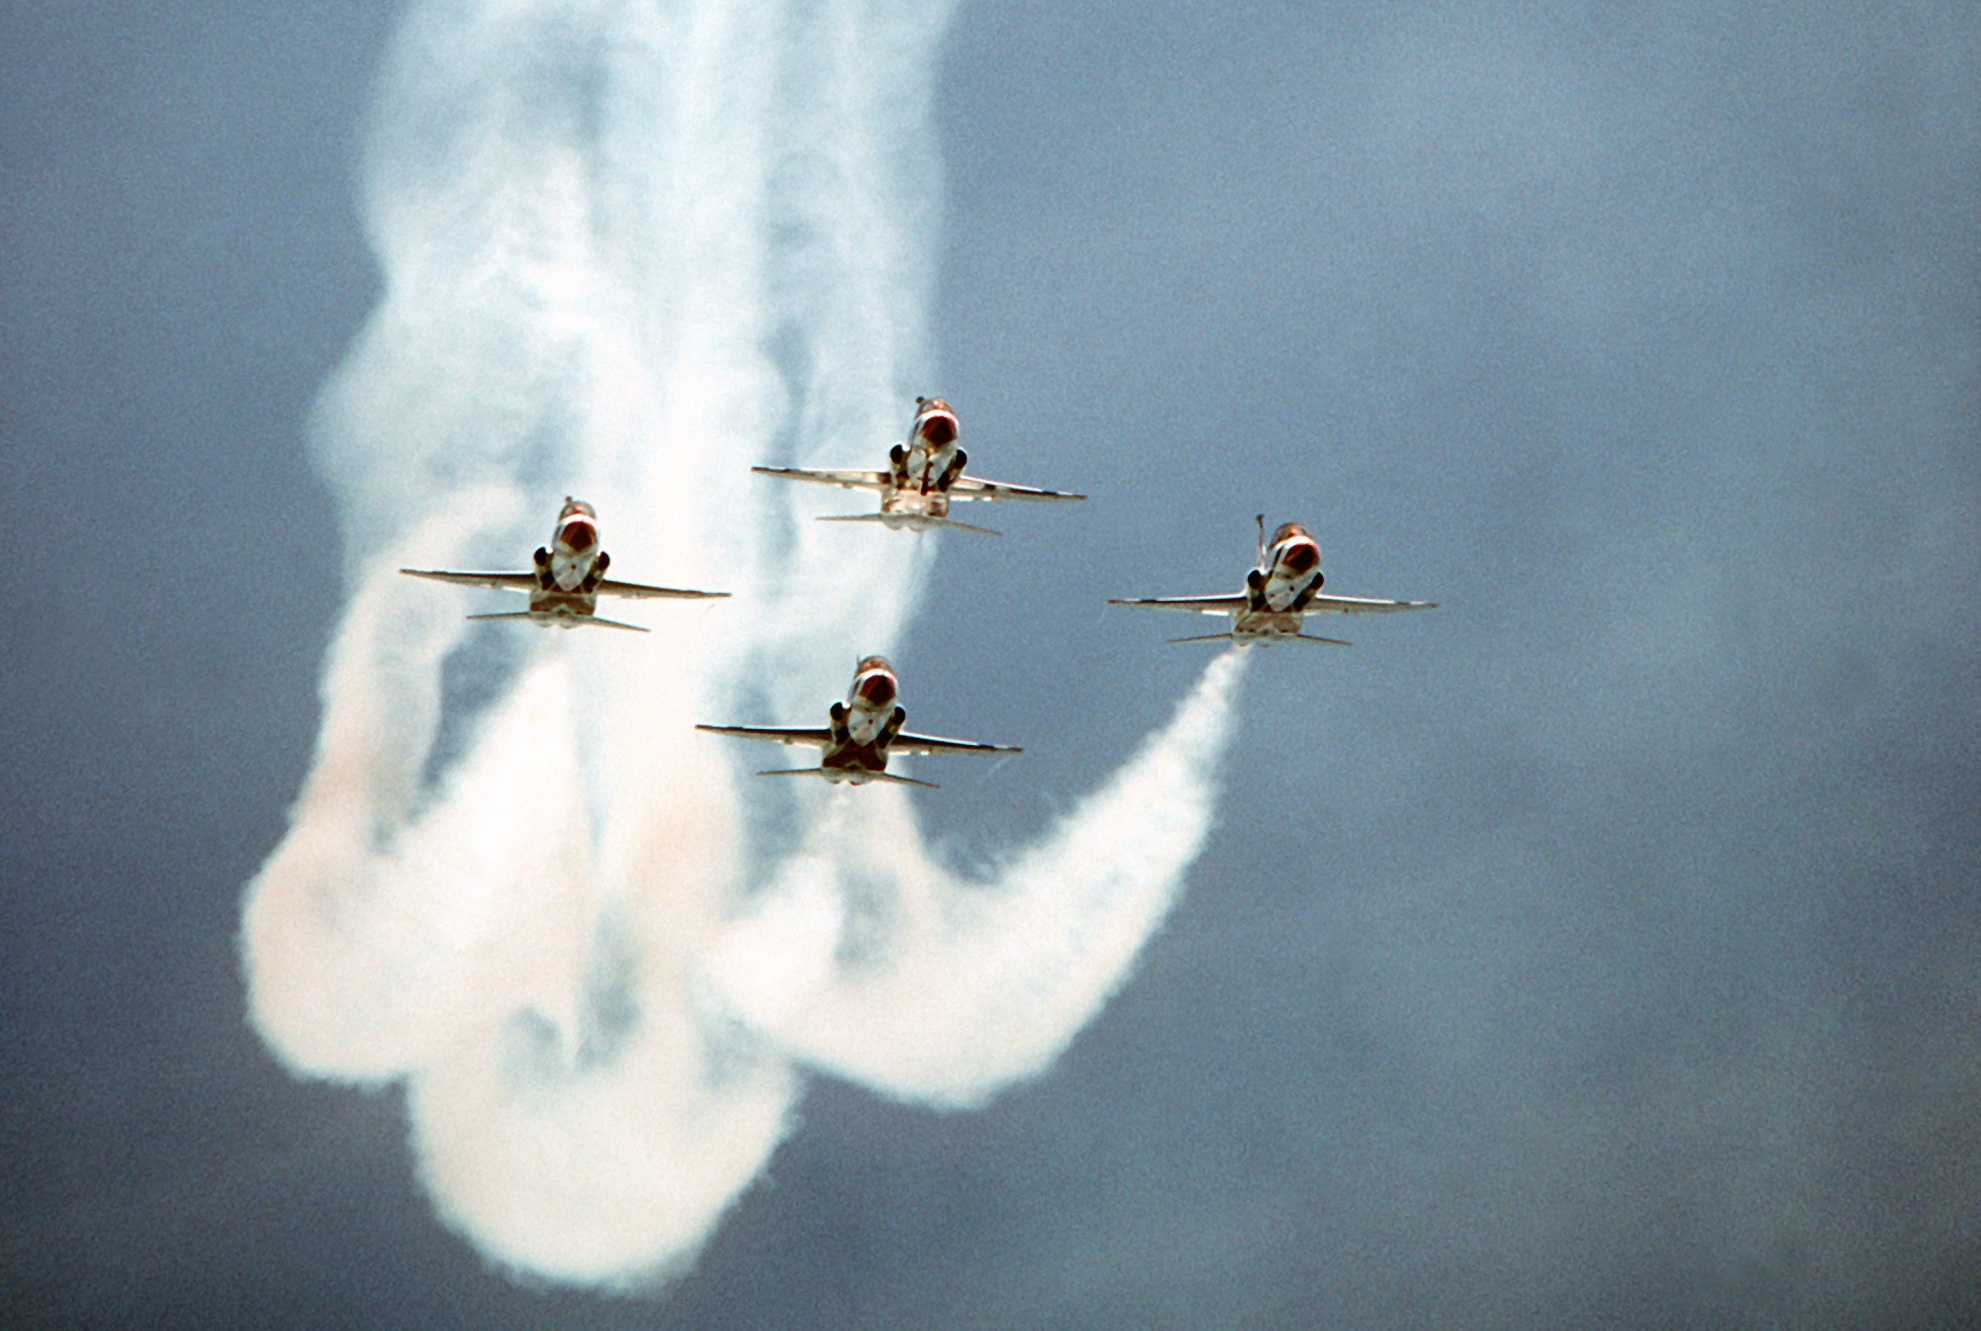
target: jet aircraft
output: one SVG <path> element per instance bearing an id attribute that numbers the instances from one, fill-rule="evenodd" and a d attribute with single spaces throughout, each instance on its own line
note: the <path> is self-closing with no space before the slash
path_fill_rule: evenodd
<path id="1" fill-rule="evenodd" d="M 589 625 L 647 633 L 643 627 L 598 617 L 595 613 L 598 597 L 697 599 L 726 598 L 730 593 L 675 589 L 605 579 L 611 557 L 600 548 L 595 510 L 591 505 L 567 496 L 548 547 L 539 547 L 534 554 L 534 571 L 519 573 L 457 572 L 401 568 L 404 575 L 461 585 L 527 591 L 530 607 L 523 611 L 468 615 L 473 620 L 529 620 L 541 625 L 567 628 Z"/>
<path id="2" fill-rule="evenodd" d="M 888 471 L 810 470 L 794 468 L 752 467 L 756 473 L 850 489 L 876 490 L 882 495 L 879 513 L 821 517 L 819 521 L 880 523 L 892 529 L 908 528 L 919 531 L 947 528 L 997 535 L 994 531 L 949 519 L 950 504 L 958 500 L 1082 500 L 1085 496 L 984 480 L 963 474 L 968 455 L 957 444 L 960 426 L 952 409 L 941 398 L 916 398 L 918 409 L 905 442 L 890 449 Z"/>
<path id="3" fill-rule="evenodd" d="M 1436 607 L 1430 602 L 1320 595 L 1324 580 L 1318 544 L 1303 525 L 1291 521 L 1276 528 L 1269 548 L 1265 538 L 1264 517 L 1259 515 L 1258 566 L 1247 573 L 1245 591 L 1222 596 L 1113 599 L 1108 604 L 1231 615 L 1233 624 L 1228 632 L 1180 638 L 1172 642 L 1232 641 L 1246 645 L 1262 645 L 1289 640 L 1347 646 L 1344 640 L 1307 635 L 1301 632 L 1305 615 L 1324 613 L 1350 614 L 1391 612 Z"/>
<path id="4" fill-rule="evenodd" d="M 890 754 L 1017 753 L 1021 749 L 903 732 L 906 710 L 897 703 L 899 684 L 893 668 L 882 656 L 868 656 L 859 662 L 848 697 L 829 708 L 829 726 L 816 728 L 697 725 L 698 730 L 789 745 L 802 744 L 817 746 L 823 751 L 819 767 L 760 771 L 758 776 L 814 776 L 855 785 L 883 782 L 935 788 L 934 784 L 886 772 Z"/>

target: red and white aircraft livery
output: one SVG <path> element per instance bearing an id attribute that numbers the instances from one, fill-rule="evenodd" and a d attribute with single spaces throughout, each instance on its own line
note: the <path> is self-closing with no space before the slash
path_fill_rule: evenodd
<path id="1" fill-rule="evenodd" d="M 959 424 L 953 411 L 942 398 L 917 399 L 918 409 L 905 444 L 892 447 L 886 472 L 809 470 L 793 468 L 752 467 L 756 473 L 852 489 L 880 491 L 880 513 L 822 517 L 819 521 L 878 522 L 892 529 L 908 528 L 919 531 L 943 527 L 997 535 L 989 530 L 949 519 L 950 504 L 958 500 L 1082 500 L 1086 496 L 983 480 L 963 474 L 968 455 L 958 446 Z"/>
<path id="2" fill-rule="evenodd" d="M 533 573 L 493 573 L 400 569 L 405 575 L 461 585 L 526 591 L 530 598 L 528 611 L 468 615 L 473 620 L 525 620 L 567 628 L 588 625 L 644 632 L 644 627 L 596 617 L 595 610 L 600 595 L 637 599 L 707 599 L 728 597 L 729 593 L 666 588 L 605 579 L 611 557 L 600 548 L 596 515 L 591 505 L 566 496 L 549 546 L 535 550 Z"/>
<path id="3" fill-rule="evenodd" d="M 1321 595 L 1323 579 L 1318 544 L 1303 525 L 1290 522 L 1278 527 L 1268 548 L 1261 514 L 1259 522 L 1259 565 L 1247 574 L 1245 591 L 1223 596 L 1110 600 L 1109 604 L 1232 615 L 1232 628 L 1224 633 L 1178 638 L 1174 642 L 1232 641 L 1248 645 L 1294 640 L 1347 646 L 1343 640 L 1307 635 L 1301 632 L 1305 615 L 1379 613 L 1436 607 L 1430 602 Z"/>
<path id="4" fill-rule="evenodd" d="M 846 701 L 832 704 L 827 728 L 797 728 L 697 725 L 702 731 L 787 744 L 815 745 L 823 750 L 819 767 L 762 771 L 758 776 L 817 776 L 836 783 L 886 782 L 935 788 L 934 784 L 886 772 L 890 754 L 1019 753 L 1021 749 L 903 732 L 906 710 L 897 704 L 899 682 L 890 664 L 881 656 L 870 656 L 860 661 Z"/>

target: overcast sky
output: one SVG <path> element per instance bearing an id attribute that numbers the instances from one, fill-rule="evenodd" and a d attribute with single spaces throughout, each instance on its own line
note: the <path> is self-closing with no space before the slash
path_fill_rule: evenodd
<path id="1" fill-rule="evenodd" d="M 246 1028 L 237 950 L 241 888 L 279 838 L 316 738 L 318 674 L 343 590 L 333 509 L 303 445 L 309 405 L 379 295 L 354 197 L 361 122 L 398 6 L 23 4 L 0 14 L 0 503 L 18 568 L 1 650 L 0 1303 L 12 1324 L 559 1326 L 1968 1326 L 1981 1312 L 1981 638 L 1972 613 L 1981 547 L 1981 23 L 1966 6 L 963 5 L 937 82 L 946 210 L 932 361 L 984 474 L 1093 494 L 1083 512 L 1001 512 L 1002 541 L 946 541 L 897 666 L 942 688 L 942 729 L 1025 744 L 1023 760 L 953 777 L 918 807 L 962 869 L 1029 839 L 1121 763 L 1202 670 L 1202 651 L 1163 643 L 1188 623 L 1103 609 L 1105 598 L 1235 591 L 1252 552 L 1254 513 L 1309 525 L 1335 591 L 1439 600 L 1437 612 L 1349 624 L 1349 652 L 1271 650 L 1250 663 L 1218 830 L 1132 980 L 1052 1071 L 977 1112 L 941 1116 L 818 1079 L 766 1179 L 739 1201 L 690 1275 L 658 1298 L 618 1299 L 515 1282 L 439 1225 L 411 1172 L 398 1096 L 293 1082 Z"/>

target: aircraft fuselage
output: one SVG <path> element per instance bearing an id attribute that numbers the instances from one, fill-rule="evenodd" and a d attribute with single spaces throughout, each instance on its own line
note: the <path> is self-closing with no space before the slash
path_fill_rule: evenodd
<path id="1" fill-rule="evenodd" d="M 898 705 L 899 682 L 887 660 L 873 655 L 861 661 L 845 702 L 835 702 L 829 712 L 832 741 L 823 751 L 820 766 L 829 781 L 863 784 L 887 769 L 888 747 L 906 720 L 905 709 Z"/>
<path id="2" fill-rule="evenodd" d="M 1300 636 L 1303 619 L 1302 611 L 1324 584 L 1318 544 L 1302 524 L 1289 522 L 1276 529 L 1271 544 L 1262 549 L 1260 564 L 1247 575 L 1247 605 L 1234 616 L 1232 636 L 1242 642 L 1268 642 L 1279 638 Z"/>
<path id="3" fill-rule="evenodd" d="M 967 456 L 959 446 L 960 429 L 956 416 L 944 400 L 918 398 L 918 409 L 905 442 L 889 451 L 888 488 L 882 493 L 881 510 L 883 523 L 891 528 L 919 528 L 921 519 L 946 519 L 952 502 L 948 491 L 967 463 Z"/>
<path id="4" fill-rule="evenodd" d="M 536 550 L 535 558 L 538 586 L 530 592 L 529 614 L 536 623 L 575 628 L 581 619 L 595 615 L 598 597 L 596 589 L 611 560 L 600 547 L 596 515 L 591 505 L 568 497 L 560 512 L 549 544 Z"/>

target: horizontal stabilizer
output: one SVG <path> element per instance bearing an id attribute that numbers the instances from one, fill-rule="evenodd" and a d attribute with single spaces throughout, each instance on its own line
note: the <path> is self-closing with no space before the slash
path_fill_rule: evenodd
<path id="1" fill-rule="evenodd" d="M 547 627 L 575 627 L 587 625 L 644 633 L 649 632 L 648 628 L 592 616 L 586 616 L 523 611 L 477 614 L 466 616 L 468 620 L 528 620 Z"/>
<path id="2" fill-rule="evenodd" d="M 875 782 L 915 786 L 932 789 L 939 788 L 936 784 L 885 772 L 868 772 L 858 784 L 863 784 Z M 800 769 L 776 769 L 756 772 L 757 776 L 828 777 L 828 769 L 821 767 Z"/>
<path id="3" fill-rule="evenodd" d="M 1231 641 L 1246 645 L 1269 645 L 1276 642 L 1292 640 L 1327 645 L 1352 646 L 1348 641 L 1302 634 L 1262 635 L 1249 635 L 1242 638 L 1231 632 L 1219 634 L 1201 635 L 1168 640 L 1172 644 Z"/>
<path id="4" fill-rule="evenodd" d="M 815 520 L 823 522 L 875 522 L 894 528 L 905 527 L 919 531 L 935 529 L 955 529 L 993 536 L 1002 535 L 997 531 L 949 519 L 929 516 L 873 513 L 869 514 L 822 516 Z"/>

